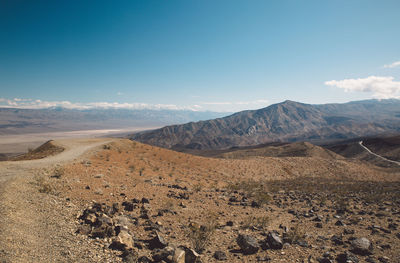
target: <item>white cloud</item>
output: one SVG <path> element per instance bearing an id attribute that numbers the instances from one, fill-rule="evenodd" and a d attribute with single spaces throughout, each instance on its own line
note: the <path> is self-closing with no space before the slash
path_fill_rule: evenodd
<path id="1" fill-rule="evenodd" d="M 221 102 L 200 102 L 196 104 L 184 106 L 180 106 L 173 104 L 160 104 L 138 103 L 101 102 L 78 103 L 67 101 L 48 101 L 37 99 L 13 98 L 14 99 L 0 98 L 0 108 L 9 108 L 32 109 L 43 109 L 56 107 L 60 107 L 68 109 L 86 110 L 87 109 L 119 109 L 142 110 L 146 109 L 155 110 L 180 110 L 203 111 L 231 112 L 243 110 L 262 108 L 268 105 L 270 101 L 262 99 L 251 101 Z"/>
<path id="2" fill-rule="evenodd" d="M 133 110 L 138 109 L 168 110 L 191 110 L 195 111 L 198 110 L 198 106 L 192 107 L 180 107 L 176 105 L 172 104 L 159 104 L 137 103 L 100 102 L 84 103 L 75 103 L 68 101 L 47 101 L 17 98 L 11 99 L 0 98 L 0 107 L 5 108 L 37 109 L 42 109 L 54 107 L 62 107 L 68 109 L 77 109 L 81 110 L 88 109 L 129 109 Z"/>
<path id="3" fill-rule="evenodd" d="M 384 68 L 394 68 L 400 66 L 400 61 L 395 61 L 397 62 L 394 62 L 390 64 L 384 65 Z"/>
<path id="4" fill-rule="evenodd" d="M 366 78 L 351 79 L 337 80 L 326 81 L 325 85 L 329 86 L 336 87 L 343 89 L 347 92 L 371 92 L 373 97 L 379 99 L 400 98 L 400 82 L 394 81 L 394 77 L 389 76 L 387 77 L 374 76 L 370 76 Z"/>
<path id="5" fill-rule="evenodd" d="M 248 105 L 265 104 L 270 102 L 267 100 L 261 99 L 259 100 L 250 101 L 246 101 L 228 102 L 201 102 L 201 104 L 206 105 Z"/>

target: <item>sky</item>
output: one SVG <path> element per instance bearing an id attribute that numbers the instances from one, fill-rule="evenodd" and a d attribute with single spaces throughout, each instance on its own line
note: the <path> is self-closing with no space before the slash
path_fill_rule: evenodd
<path id="1" fill-rule="evenodd" d="M 275 0 L 265 1 L 249 0 L 113 1 L 81 1 L 0 0 L 0 107 L 32 107 L 62 106 L 72 108 L 109 107 L 124 108 L 185 109 L 235 112 L 240 110 L 260 108 L 286 100 L 315 104 L 370 99 L 400 98 L 400 0 L 345 0 L 319 1 Z"/>

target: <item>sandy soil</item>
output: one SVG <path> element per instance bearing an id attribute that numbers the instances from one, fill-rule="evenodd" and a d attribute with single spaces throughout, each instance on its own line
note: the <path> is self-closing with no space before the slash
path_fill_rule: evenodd
<path id="1" fill-rule="evenodd" d="M 59 146 L 66 149 L 58 155 L 38 160 L 11 162 L 0 162 L 0 262 L 99 262 L 101 258 L 105 258 L 103 262 L 113 262 L 112 258 L 106 254 L 101 254 L 95 244 L 82 240 L 75 234 L 74 216 L 76 215 L 75 207 L 63 198 L 58 196 L 39 192 L 38 188 L 45 186 L 42 180 L 43 176 L 53 170 L 55 166 L 61 165 L 74 160 L 86 152 L 91 151 L 100 145 L 110 142 L 114 139 L 68 139 L 55 142 Z"/>

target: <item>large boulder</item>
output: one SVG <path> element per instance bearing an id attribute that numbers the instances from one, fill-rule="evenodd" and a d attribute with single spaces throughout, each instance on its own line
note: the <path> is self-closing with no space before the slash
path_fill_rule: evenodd
<path id="1" fill-rule="evenodd" d="M 110 246 L 110 248 L 123 251 L 133 249 L 134 245 L 133 237 L 126 231 L 122 231 L 117 235 L 119 236 L 114 237 L 112 242 Z"/>
<path id="2" fill-rule="evenodd" d="M 195 250 L 188 248 L 185 247 L 185 263 L 200 263 L 202 262 L 200 258 L 200 256 Z"/>
<path id="3" fill-rule="evenodd" d="M 176 248 L 174 252 L 173 259 L 172 258 L 172 263 L 185 263 L 185 250 L 180 248 Z"/>
<path id="4" fill-rule="evenodd" d="M 258 240 L 251 236 L 247 235 L 239 234 L 239 235 L 236 240 L 244 255 L 245 254 L 252 254 L 257 253 L 260 247 L 258 241 Z"/>
<path id="5" fill-rule="evenodd" d="M 153 250 L 152 253 L 152 257 L 155 262 L 165 261 L 169 261 L 168 258 L 172 258 L 174 256 L 175 250 L 173 247 L 168 246 L 162 249 L 158 249 L 158 248 Z"/>
<path id="6" fill-rule="evenodd" d="M 371 254 L 372 250 L 372 243 L 367 238 L 363 237 L 362 238 L 358 238 L 354 240 L 351 242 L 352 250 L 355 254 L 363 255 L 367 255 Z"/>

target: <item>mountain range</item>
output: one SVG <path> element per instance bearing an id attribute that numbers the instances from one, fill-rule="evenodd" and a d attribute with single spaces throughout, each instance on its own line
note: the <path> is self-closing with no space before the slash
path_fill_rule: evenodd
<path id="1" fill-rule="evenodd" d="M 228 149 L 234 147 L 249 146 L 273 142 L 286 142 L 307 141 L 317 143 L 383 134 L 395 134 L 400 132 L 400 100 L 394 99 L 386 100 L 368 100 L 351 102 L 340 104 L 323 104 L 315 105 L 296 102 L 289 100 L 257 110 L 251 110 L 239 112 L 226 117 L 177 125 L 167 126 L 159 129 L 131 134 L 131 139 L 153 145 L 177 150 L 192 149 L 200 150 L 213 149 Z"/>

